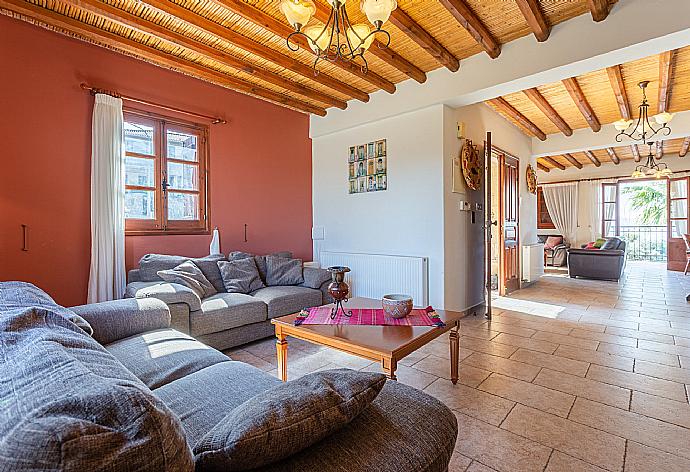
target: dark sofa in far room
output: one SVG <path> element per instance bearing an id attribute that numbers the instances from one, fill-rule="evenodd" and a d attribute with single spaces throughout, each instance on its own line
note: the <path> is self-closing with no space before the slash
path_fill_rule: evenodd
<path id="1" fill-rule="evenodd" d="M 612 280 L 617 281 L 621 278 L 626 262 L 626 242 L 617 237 L 606 238 L 606 240 L 600 248 L 591 247 L 586 249 L 586 245 L 579 249 L 572 248 L 568 250 L 568 261 L 569 275 L 571 278 L 580 277 L 602 280 Z"/>

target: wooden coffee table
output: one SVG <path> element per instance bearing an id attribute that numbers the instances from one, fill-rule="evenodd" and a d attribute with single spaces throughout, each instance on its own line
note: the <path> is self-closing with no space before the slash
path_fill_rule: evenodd
<path id="1" fill-rule="evenodd" d="M 380 362 L 383 370 L 390 379 L 396 380 L 395 372 L 399 361 L 406 356 L 447 332 L 450 331 L 450 346 L 451 380 L 454 385 L 458 380 L 459 342 L 458 330 L 460 319 L 464 317 L 465 313 L 446 310 L 436 310 L 436 312 L 445 323 L 445 327 L 405 326 L 325 325 L 294 325 L 297 313 L 273 319 L 277 341 L 277 354 L 279 378 L 287 382 L 287 355 L 288 343 L 286 338 L 290 336 L 317 344 L 329 347 L 373 361 Z M 363 298 L 352 298 L 347 304 L 346 308 L 381 308 L 381 301 Z"/>

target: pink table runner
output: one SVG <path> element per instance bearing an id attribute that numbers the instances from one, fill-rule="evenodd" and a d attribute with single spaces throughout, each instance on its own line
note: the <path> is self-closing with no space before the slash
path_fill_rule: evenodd
<path id="1" fill-rule="evenodd" d="M 364 325 L 395 326 L 430 326 L 443 327 L 445 324 L 431 306 L 424 309 L 413 309 L 411 313 L 405 317 L 397 319 L 391 317 L 385 313 L 383 309 L 359 308 L 351 308 L 352 316 L 349 317 L 344 315 L 339 311 L 335 318 L 331 320 L 331 307 L 327 306 L 320 306 L 302 310 L 294 321 L 295 327 L 303 324 L 310 325 Z"/>

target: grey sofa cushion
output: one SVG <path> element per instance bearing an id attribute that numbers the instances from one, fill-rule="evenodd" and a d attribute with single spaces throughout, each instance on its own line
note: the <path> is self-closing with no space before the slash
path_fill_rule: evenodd
<path id="1" fill-rule="evenodd" d="M 254 256 L 260 275 L 263 281 L 266 282 L 267 270 L 267 266 L 266 259 L 268 255 L 263 255 L 261 256 Z M 277 252 L 269 255 L 284 258 L 288 259 L 292 259 L 292 253 L 288 251 L 283 251 L 281 252 Z"/>
<path id="2" fill-rule="evenodd" d="M 177 283 L 188 287 L 194 291 L 201 299 L 214 295 L 218 292 L 199 268 L 191 261 L 186 261 L 172 269 L 158 271 L 157 274 L 165 281 L 171 283 Z"/>
<path id="3" fill-rule="evenodd" d="M 322 305 L 323 295 L 319 290 L 296 286 L 277 286 L 273 287 L 265 287 L 250 294 L 257 299 L 262 301 L 268 306 L 268 318 L 272 318 L 297 312 L 304 308 Z"/>
<path id="4" fill-rule="evenodd" d="M 245 294 L 233 293 L 220 293 L 203 300 L 200 311 L 190 312 L 190 333 L 194 336 L 209 334 L 241 326 L 267 320 L 267 306 L 261 300 Z"/>
<path id="5" fill-rule="evenodd" d="M 231 361 L 228 357 L 216 350 L 205 345 L 191 337 L 172 329 L 159 329 L 120 340 L 105 346 L 108 351 L 149 388 L 155 389 L 185 376 L 220 362 Z"/>
<path id="6" fill-rule="evenodd" d="M 275 256 L 266 256 L 266 284 L 269 286 L 277 286 L 298 285 L 304 282 L 302 267 L 302 261 L 298 259 L 291 259 Z"/>
<path id="7" fill-rule="evenodd" d="M 358 416 L 373 400 L 381 390 L 387 378 L 382 374 L 340 369 L 311 373 L 291 382 L 274 387 L 249 399 L 231 412 L 195 445 L 194 450 L 196 467 L 205 470 L 246 470 L 278 461 L 306 448 L 341 428 Z"/>
<path id="8" fill-rule="evenodd" d="M 609 237 L 611 238 L 607 238 L 603 245 L 601 246 L 600 250 L 613 250 L 618 249 L 621 243 L 621 239 L 616 237 Z"/>
<path id="9" fill-rule="evenodd" d="M 306 287 L 316 289 L 320 289 L 324 283 L 328 282 L 332 280 L 332 275 L 328 270 L 320 268 L 308 267 L 303 267 L 303 273 L 304 281 L 302 285 Z"/>
<path id="10" fill-rule="evenodd" d="M 171 315 L 165 303 L 155 298 L 137 299 L 130 299 L 116 300 L 73 307 L 72 310 L 88 321 L 93 330 L 92 336 L 101 344 L 106 344 L 147 331 L 169 327 L 171 320 Z"/>
<path id="11" fill-rule="evenodd" d="M 256 395 L 282 383 L 276 378 L 265 373 L 254 367 L 242 362 L 231 361 L 213 365 L 170 383 L 153 392 L 172 410 L 182 423 L 189 447 L 193 448 L 201 438 L 225 417 L 233 409 Z"/>
<path id="12" fill-rule="evenodd" d="M 3 307 L 0 322 L 0 403 L 2 410 L 0 418 L 0 462 L 3 470 L 56 470 L 73 471 L 100 470 L 119 471 L 123 470 L 185 472 L 193 470 L 192 457 L 185 440 L 180 422 L 156 396 L 118 361 L 93 339 L 55 310 L 35 307 L 7 309 Z M 0 287 L 0 298 L 6 296 Z"/>
<path id="13" fill-rule="evenodd" d="M 253 257 L 249 257 L 228 261 L 222 261 L 218 263 L 225 288 L 228 293 L 248 293 L 263 287 L 264 284 L 260 277 L 256 263 Z"/>
<path id="14" fill-rule="evenodd" d="M 156 254 L 147 254 L 142 257 L 139 262 L 139 271 L 138 276 L 139 280 L 144 282 L 159 281 L 163 280 L 157 274 L 158 271 L 172 269 L 186 261 L 190 260 L 196 264 L 208 280 L 213 284 L 217 291 L 223 291 L 224 288 L 219 270 L 216 262 L 227 259 L 223 254 L 211 255 L 199 258 L 192 258 L 183 256 Z"/>
<path id="15" fill-rule="evenodd" d="M 125 291 L 125 296 L 131 298 L 136 298 L 140 299 L 147 298 L 155 298 L 162 301 L 168 305 L 179 303 L 183 303 L 188 305 L 190 311 L 200 310 L 201 306 L 201 300 L 197 294 L 190 288 L 176 283 L 158 282 L 132 282 L 127 285 Z"/>
<path id="16" fill-rule="evenodd" d="M 279 462 L 255 469 L 256 472 L 293 472 L 312 471 L 345 472 L 359 471 L 376 472 L 444 472 L 455 469 L 447 468 L 457 439 L 458 427 L 455 415 L 438 400 L 416 389 L 397 382 L 387 382 L 381 392 L 371 405 L 348 425 L 310 447 L 308 453 L 296 454 Z M 466 435 L 472 436 L 471 432 L 465 431 Z"/>

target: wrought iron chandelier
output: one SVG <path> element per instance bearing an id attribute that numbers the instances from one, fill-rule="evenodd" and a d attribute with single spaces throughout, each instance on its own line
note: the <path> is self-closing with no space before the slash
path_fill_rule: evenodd
<path id="1" fill-rule="evenodd" d="M 381 27 L 389 19 L 391 12 L 397 8 L 397 0 L 361 0 L 360 9 L 375 28 L 373 29 L 365 23 L 352 24 L 348 16 L 345 5 L 347 0 L 327 0 L 331 7 L 331 11 L 325 26 L 312 25 L 306 26 L 317 10 L 313 0 L 281 0 L 280 9 L 295 30 L 287 38 L 287 45 L 290 50 L 295 51 L 299 50 L 299 46 L 294 42 L 295 37 L 304 37 L 316 56 L 313 66 L 315 74 L 319 74 L 316 65 L 322 59 L 333 62 L 339 59 L 358 64 L 365 74 L 368 70 L 368 64 L 364 56 L 378 34 L 382 34 L 386 40 L 378 47 L 385 48 L 390 44 L 390 34 Z"/>
<path id="2" fill-rule="evenodd" d="M 671 176 L 672 172 L 668 167 L 666 163 L 660 163 L 656 161 L 652 149 L 653 143 L 649 142 L 649 152 L 646 164 L 638 165 L 632 174 L 632 178 L 637 178 L 635 179 L 653 177 L 657 179 Z"/>
<path id="3" fill-rule="evenodd" d="M 614 122 L 614 126 L 619 132 L 616 136 L 616 142 L 622 142 L 624 136 L 643 143 L 649 144 L 654 136 L 667 136 L 671 133 L 671 129 L 668 125 L 674 115 L 665 111 L 652 117 L 657 124 L 656 128 L 651 122 L 648 113 L 649 106 L 645 91 L 650 81 L 642 81 L 637 85 L 641 88 L 643 98 L 642 102 L 639 106 L 639 116 L 633 128 L 632 125 L 635 120 L 630 120 L 622 119 Z"/>

